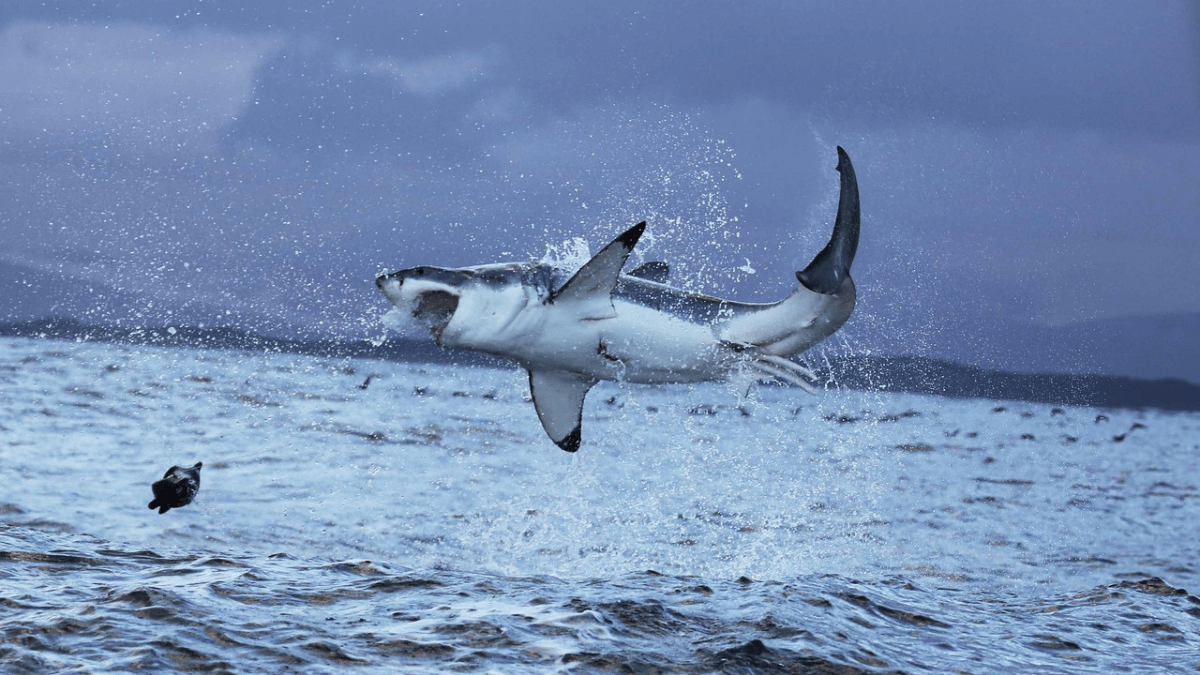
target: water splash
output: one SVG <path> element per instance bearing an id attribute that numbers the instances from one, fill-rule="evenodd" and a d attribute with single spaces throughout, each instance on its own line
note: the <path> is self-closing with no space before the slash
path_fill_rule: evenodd
<path id="1" fill-rule="evenodd" d="M 584 237 L 573 237 L 558 244 L 546 243 L 546 251 L 539 262 L 560 269 L 573 270 L 582 267 L 592 256 L 588 242 Z"/>
<path id="2" fill-rule="evenodd" d="M 650 260 L 664 260 L 673 264 L 672 283 L 695 290 L 729 288 L 741 281 L 745 272 L 729 268 L 728 261 L 749 257 L 741 254 L 740 222 L 725 193 L 730 183 L 740 179 L 731 146 L 708 133 L 691 113 L 666 105 L 653 105 L 632 109 L 626 105 L 608 104 L 577 112 L 572 117 L 555 120 L 516 136 L 497 149 L 497 158 L 508 163 L 503 179 L 514 191 L 500 208 L 513 210 L 533 197 L 548 204 L 535 231 L 543 242 L 570 241 L 579 237 L 599 246 L 634 224 L 647 220 L 648 228 L 632 255 L 631 266 Z"/>

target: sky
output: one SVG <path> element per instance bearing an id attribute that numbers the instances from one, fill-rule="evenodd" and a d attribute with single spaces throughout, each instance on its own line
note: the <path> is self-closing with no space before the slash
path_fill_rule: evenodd
<path id="1" fill-rule="evenodd" d="M 0 14 L 0 240 L 0 321 L 60 315 L 119 325 L 227 324 L 280 334 L 378 336 L 387 304 L 371 283 L 378 272 L 425 264 L 447 266 L 578 256 L 583 241 L 592 252 L 638 220 L 650 223 L 633 261 L 667 260 L 676 283 L 744 301 L 781 299 L 829 234 L 837 202 L 836 145 L 847 149 L 857 169 L 863 208 L 862 238 L 854 269 L 860 304 L 838 344 L 862 352 L 917 353 L 1004 367 L 1117 371 L 1157 377 L 1173 375 L 1200 316 L 1200 5 L 1186 0 L 961 2 L 813 1 L 795 2 L 280 2 L 131 0 L 119 3 L 49 3 L 6 0 Z M 1153 368 L 1102 343 L 1109 331 L 1123 332 L 1122 352 L 1156 350 L 1167 359 Z M 1193 355 L 1183 374 L 1200 382 L 1200 356 Z"/>

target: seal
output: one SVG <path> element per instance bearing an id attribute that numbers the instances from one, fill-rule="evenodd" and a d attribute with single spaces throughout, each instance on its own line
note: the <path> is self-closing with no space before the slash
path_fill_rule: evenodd
<path id="1" fill-rule="evenodd" d="M 191 503 L 199 489 L 200 483 L 200 471 L 202 467 L 202 462 L 198 462 L 193 466 L 188 468 L 173 466 L 165 473 L 162 479 L 153 483 L 152 488 L 155 499 L 148 504 L 149 509 L 158 508 L 161 515 L 170 509 L 182 507 Z"/>

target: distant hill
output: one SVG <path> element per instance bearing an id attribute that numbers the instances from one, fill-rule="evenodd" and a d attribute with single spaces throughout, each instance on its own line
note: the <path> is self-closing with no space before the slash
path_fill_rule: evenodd
<path id="1" fill-rule="evenodd" d="M 1122 408 L 1154 408 L 1177 411 L 1200 411 L 1200 386 L 1180 379 L 1142 379 L 1120 376 L 1081 374 L 1017 373 L 992 370 L 936 359 L 911 356 L 849 356 L 836 359 L 831 367 L 821 370 L 818 374 L 839 386 L 868 391 L 897 391 L 938 395 L 959 398 L 982 398 L 1019 400 L 1054 404 Z"/>
<path id="2" fill-rule="evenodd" d="M 113 343 L 209 349 L 226 349 L 273 353 L 290 353 L 339 358 L 372 358 L 397 361 L 501 367 L 506 361 L 468 352 L 446 350 L 427 340 L 391 339 L 378 345 L 366 340 L 352 341 L 327 339 L 301 340 L 262 335 L 231 327 L 200 328 L 192 327 L 144 327 L 132 328 L 86 324 L 70 319 L 44 319 L 18 322 L 0 323 L 0 336 L 25 337 L 76 341 L 81 340 Z"/>
<path id="3" fill-rule="evenodd" d="M 1200 386 L 1178 379 L 1147 380 L 1121 376 L 1002 372 L 931 358 L 912 356 L 849 356 L 833 359 L 831 365 L 817 372 L 820 377 L 836 386 L 869 391 L 897 391 L 954 397 L 1018 400 L 1055 404 L 1121 408 L 1153 408 L 1177 411 L 1200 411 Z M 368 341 L 300 340 L 264 336 L 232 328 L 126 328 L 83 324 L 70 318 L 0 323 L 0 335 L 76 341 L 80 340 L 130 344 L 302 354 L 329 357 L 347 357 L 491 367 L 512 367 L 509 362 L 468 352 L 444 350 L 426 340 L 392 339 L 378 345 Z"/>
<path id="4" fill-rule="evenodd" d="M 1054 327 L 1041 326 L 998 318 L 949 316 L 938 322 L 936 328 L 913 335 L 918 339 L 906 341 L 921 345 L 920 354 L 989 368 L 1031 373 L 1064 371 L 1147 378 L 1178 378 L 1200 384 L 1200 313 L 1178 313 L 1135 317 L 1131 316 L 1103 319 Z M 889 335 L 874 335 L 867 341 L 878 352 L 907 342 Z"/>
<path id="5" fill-rule="evenodd" d="M 1071 372 L 1144 378 L 1178 378 L 1200 385 L 1200 312 L 1116 317 L 1058 326 L 1045 326 L 986 313 L 940 309 L 936 315 L 921 313 L 930 311 L 929 306 L 900 304 L 871 308 L 866 300 L 844 333 L 858 348 L 875 354 L 916 355 L 949 362 L 974 365 L 990 371 L 1017 373 Z M 0 259 L 0 322 L 35 322 L 54 317 L 71 317 L 85 324 L 113 325 L 123 323 L 194 325 L 226 323 L 280 335 L 313 337 L 307 333 L 313 324 L 298 316 L 267 315 L 207 305 L 198 299 L 184 302 L 155 300 L 151 295 L 110 287 L 94 281 L 71 277 L 63 271 L 40 269 Z M 412 348 L 432 359 L 443 358 L 431 344 L 415 342 Z M 275 340 L 290 345 L 288 350 L 309 349 L 304 340 Z M 233 335 L 194 335 L 183 339 L 234 339 Z M 382 308 L 387 301 L 375 296 L 376 307 Z M 240 339 L 262 340 L 266 338 L 243 335 Z"/>

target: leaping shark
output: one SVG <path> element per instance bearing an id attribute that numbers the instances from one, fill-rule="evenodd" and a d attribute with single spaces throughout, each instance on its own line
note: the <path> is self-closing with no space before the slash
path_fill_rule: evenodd
<path id="1" fill-rule="evenodd" d="M 669 270 L 665 263 L 650 262 L 622 275 L 627 259 L 647 226 L 643 221 L 625 231 L 571 275 L 547 263 L 503 263 L 452 269 L 422 266 L 379 275 L 375 282 L 389 301 L 427 325 L 439 347 L 472 350 L 510 359 L 528 370 L 533 404 L 546 433 L 563 451 L 576 452 L 581 444 L 581 419 L 585 395 L 600 379 L 640 383 L 688 383 L 706 381 L 730 381 L 746 387 L 764 376 L 784 380 L 815 394 L 813 372 L 790 359 L 829 337 L 849 319 L 856 302 L 856 288 L 849 274 L 859 240 L 860 214 L 857 180 L 848 154 L 838 146 L 839 204 L 831 238 L 805 269 L 796 273 L 798 284 L 786 298 L 775 303 L 751 304 L 724 300 L 671 287 L 666 284 Z"/>

